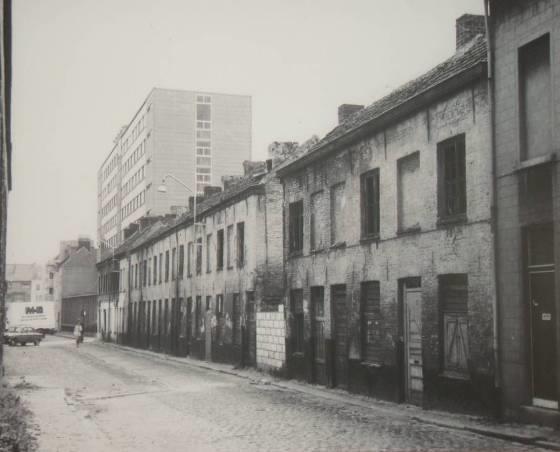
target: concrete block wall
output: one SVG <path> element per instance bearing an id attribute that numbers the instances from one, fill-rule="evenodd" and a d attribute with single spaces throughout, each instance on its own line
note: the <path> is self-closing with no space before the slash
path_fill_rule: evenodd
<path id="1" fill-rule="evenodd" d="M 286 330 L 283 310 L 276 312 L 257 312 L 257 366 L 262 369 L 267 370 L 282 370 L 285 364 L 285 346 Z"/>

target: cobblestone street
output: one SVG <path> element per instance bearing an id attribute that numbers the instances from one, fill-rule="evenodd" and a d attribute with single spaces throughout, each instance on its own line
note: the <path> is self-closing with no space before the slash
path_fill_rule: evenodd
<path id="1" fill-rule="evenodd" d="M 221 451 L 350 450 L 410 449 L 527 450 L 527 446 L 414 421 L 408 415 L 391 414 L 386 410 L 356 406 L 241 378 L 195 367 L 161 360 L 90 342 L 76 349 L 72 340 L 48 337 L 40 347 L 6 347 L 6 375 L 11 383 L 18 386 L 35 414 L 40 431 L 39 446 L 40 451 Z"/>

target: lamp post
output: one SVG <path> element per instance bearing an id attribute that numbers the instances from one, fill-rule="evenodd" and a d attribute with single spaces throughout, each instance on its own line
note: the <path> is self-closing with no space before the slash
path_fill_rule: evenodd
<path id="1" fill-rule="evenodd" d="M 196 247 L 196 257 L 200 251 L 200 264 L 202 267 L 202 254 L 203 240 L 201 240 L 199 251 L 197 237 L 198 233 L 197 212 L 197 193 L 191 189 L 188 185 L 173 175 L 169 173 L 163 177 L 161 185 L 158 188 L 158 192 L 163 193 L 167 193 L 166 179 L 171 179 L 179 184 L 194 196 L 193 215 L 194 234 L 193 241 Z M 179 342 L 179 327 L 177 325 L 178 313 L 180 309 L 179 304 L 180 297 L 179 296 L 179 277 L 177 269 L 177 261 L 176 264 L 175 272 L 176 276 L 176 297 L 175 310 L 172 323 L 171 322 L 172 330 L 172 334 L 174 334 L 173 347 L 175 353 L 178 354 L 180 349 Z M 185 338 L 188 344 L 189 338 Z M 189 253 L 188 246 L 187 248 L 187 253 Z M 178 243 L 178 235 L 176 239 Z M 189 255 L 189 260 L 192 258 Z M 187 317 L 187 323 L 189 320 Z"/>

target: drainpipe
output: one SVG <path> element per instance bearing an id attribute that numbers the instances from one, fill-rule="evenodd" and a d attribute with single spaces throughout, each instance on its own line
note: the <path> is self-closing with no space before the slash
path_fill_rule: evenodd
<path id="1" fill-rule="evenodd" d="M 486 33 L 487 49 L 487 63 L 488 71 L 487 75 L 490 117 L 490 129 L 491 135 L 490 140 L 491 150 L 492 200 L 491 213 L 493 249 L 493 266 L 494 288 L 493 319 L 493 343 L 495 367 L 494 378 L 496 388 L 500 388 L 501 384 L 501 371 L 499 343 L 499 303 L 498 271 L 497 218 L 498 205 L 497 199 L 496 154 L 495 129 L 495 98 L 493 68 L 494 64 L 493 59 L 493 46 L 489 14 L 489 0 L 484 0 L 485 29 Z"/>

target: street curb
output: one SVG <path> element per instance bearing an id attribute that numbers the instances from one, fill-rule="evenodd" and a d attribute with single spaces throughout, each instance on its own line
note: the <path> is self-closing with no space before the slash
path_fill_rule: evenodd
<path id="1" fill-rule="evenodd" d="M 388 412 L 398 414 L 411 420 L 417 422 L 455 430 L 473 433 L 483 436 L 554 450 L 560 451 L 560 443 L 549 440 L 546 436 L 518 434 L 506 432 L 495 429 L 469 425 L 462 425 L 455 422 L 448 422 L 431 418 L 423 418 L 415 414 L 402 412 L 394 407 L 378 405 L 378 401 L 374 399 L 370 403 L 350 398 L 344 398 L 338 394 L 326 394 L 325 389 L 313 387 L 313 388 L 300 387 L 306 383 L 294 382 L 271 381 L 266 384 L 283 389 L 319 397 L 333 401 L 334 400 L 369 409 Z M 180 358 L 164 354 L 96 340 L 95 345 L 107 346 L 127 352 L 135 354 L 154 358 L 165 361 L 203 369 L 252 381 L 252 377 L 234 369 L 222 369 L 212 365 L 208 365 L 203 361 L 186 360 L 189 358 Z M 384 405 L 391 402 L 381 401 Z M 264 373 L 262 377 L 269 376 Z M 258 369 L 254 371 L 261 373 Z"/>

